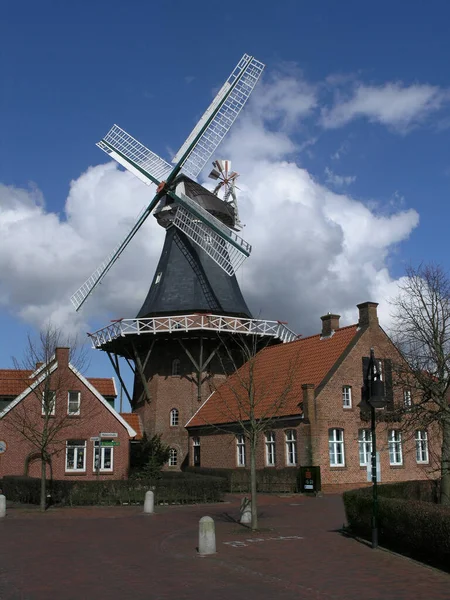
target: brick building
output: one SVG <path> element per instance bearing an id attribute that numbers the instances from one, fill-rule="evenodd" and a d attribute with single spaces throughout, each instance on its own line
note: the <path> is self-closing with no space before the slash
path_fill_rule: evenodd
<path id="1" fill-rule="evenodd" d="M 46 364 L 38 364 L 35 371 L 13 370 L 0 370 L 0 478 L 5 475 L 26 475 L 39 477 L 41 472 L 41 462 L 38 443 L 31 441 L 40 437 L 46 421 L 48 434 L 52 439 L 49 449 L 50 456 L 46 474 L 54 479 L 120 479 L 128 477 L 130 440 L 139 433 L 112 407 L 117 394 L 113 378 L 85 378 L 69 363 L 69 348 L 57 348 L 53 359 Z"/>
<path id="2" fill-rule="evenodd" d="M 316 335 L 264 349 L 256 355 L 252 366 L 256 417 L 276 415 L 258 442 L 257 468 L 297 468 L 301 465 L 320 465 L 323 489 L 341 489 L 367 484 L 367 465 L 370 461 L 371 443 L 370 417 L 359 408 L 364 369 L 367 365 L 370 348 L 374 348 L 385 384 L 387 407 L 377 411 L 377 449 L 380 455 L 381 482 L 428 478 L 433 471 L 431 444 L 438 445 L 433 432 L 423 429 L 407 433 L 401 422 L 393 416 L 393 408 L 413 400 L 410 390 L 393 386 L 392 366 L 401 359 L 396 348 L 379 324 L 376 303 L 368 302 L 359 305 L 359 323 L 340 328 L 338 315 L 328 314 L 322 318 L 322 332 Z M 249 447 L 238 421 L 248 419 L 244 401 L 248 398 L 249 366 L 245 365 L 208 398 L 186 425 L 190 440 L 190 464 L 195 466 L 221 468 L 249 468 Z"/>

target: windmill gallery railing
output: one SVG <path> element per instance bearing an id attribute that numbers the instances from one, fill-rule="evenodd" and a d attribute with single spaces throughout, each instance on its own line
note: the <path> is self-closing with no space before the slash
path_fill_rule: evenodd
<path id="1" fill-rule="evenodd" d="M 129 319 L 121 319 L 113 322 L 109 325 L 89 335 L 94 348 L 100 348 L 105 344 L 121 337 L 150 334 L 187 332 L 194 331 L 211 331 L 236 334 L 266 336 L 278 339 L 284 343 L 295 340 L 298 336 L 293 332 L 282 322 L 205 314 L 190 314 L 186 315 Z"/>

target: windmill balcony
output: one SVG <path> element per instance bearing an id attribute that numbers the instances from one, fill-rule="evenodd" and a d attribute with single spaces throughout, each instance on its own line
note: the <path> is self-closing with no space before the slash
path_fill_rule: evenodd
<path id="1" fill-rule="evenodd" d="M 272 337 L 286 343 L 296 339 L 297 335 L 288 328 L 285 324 L 278 321 L 272 321 L 211 314 L 188 314 L 173 316 L 162 316 L 146 318 L 124 319 L 118 320 L 103 328 L 93 333 L 89 334 L 93 348 L 101 348 L 119 338 L 140 335 L 151 335 L 197 331 L 252 335 Z"/>

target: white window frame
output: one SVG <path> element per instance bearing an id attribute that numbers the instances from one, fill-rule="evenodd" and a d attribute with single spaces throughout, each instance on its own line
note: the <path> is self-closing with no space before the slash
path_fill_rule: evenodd
<path id="1" fill-rule="evenodd" d="M 68 395 L 67 414 L 70 416 L 75 416 L 80 415 L 81 399 L 81 393 L 78 391 L 70 391 L 69 390 Z M 71 411 L 70 409 L 71 401 L 71 397 L 70 399 L 71 394 L 77 394 L 77 405 L 78 407 L 76 411 Z"/>
<path id="2" fill-rule="evenodd" d="M 170 426 L 173 427 L 179 426 L 179 412 L 177 408 L 172 408 L 170 412 Z"/>
<path id="3" fill-rule="evenodd" d="M 170 448 L 169 453 L 169 455 L 168 466 L 173 467 L 177 466 L 178 464 L 178 450 L 175 448 Z"/>
<path id="4" fill-rule="evenodd" d="M 403 465 L 402 440 L 402 435 L 400 430 L 396 429 L 393 429 L 388 432 L 389 459 L 391 466 L 396 466 Z"/>
<path id="5" fill-rule="evenodd" d="M 329 455 L 330 467 L 345 467 L 345 457 L 344 434 L 344 429 L 340 428 L 330 428 L 328 431 Z"/>
<path id="6" fill-rule="evenodd" d="M 244 434 L 237 434 L 236 437 L 236 458 L 238 467 L 246 467 L 246 451 L 245 438 Z"/>
<path id="7" fill-rule="evenodd" d="M 114 463 L 114 446 L 106 446 L 102 444 L 107 441 L 113 441 L 111 440 L 102 439 L 100 445 L 100 441 L 95 441 L 93 447 L 93 472 L 112 472 Z M 98 455 L 99 445 L 101 450 L 100 457 L 100 470 L 97 469 L 96 460 Z M 106 455 L 110 451 L 110 467 L 105 467 Z"/>
<path id="8" fill-rule="evenodd" d="M 47 390 L 49 391 L 46 393 L 53 394 L 53 399 L 51 411 L 50 410 L 49 416 L 55 416 L 56 408 L 56 391 L 51 390 Z M 45 401 L 44 402 L 45 396 L 45 391 L 42 392 L 41 412 L 42 416 L 46 416 Z"/>
<path id="9" fill-rule="evenodd" d="M 286 466 L 297 466 L 297 437 L 296 430 L 293 429 L 285 430 L 286 461 Z"/>
<path id="10" fill-rule="evenodd" d="M 403 392 L 403 404 L 404 408 L 411 408 L 412 406 L 412 399 L 411 390 L 409 389 L 404 389 Z"/>
<path id="11" fill-rule="evenodd" d="M 427 430 L 416 430 L 415 436 L 416 448 L 416 462 L 419 464 L 429 464 L 428 435 Z"/>
<path id="12" fill-rule="evenodd" d="M 86 472 L 86 459 L 87 447 L 86 440 L 67 440 L 66 443 L 65 466 L 65 472 Z M 75 467 L 70 469 L 68 466 L 68 457 L 69 449 L 74 449 L 74 460 L 73 460 Z M 83 467 L 79 469 L 76 465 L 78 464 L 78 455 L 81 449 L 83 452 Z"/>
<path id="13" fill-rule="evenodd" d="M 172 376 L 180 376 L 181 372 L 181 363 L 180 359 L 177 358 L 172 361 Z"/>
<path id="14" fill-rule="evenodd" d="M 276 465 L 276 440 L 274 431 L 270 431 L 265 433 L 265 450 L 266 466 L 272 467 Z"/>
<path id="15" fill-rule="evenodd" d="M 372 447 L 372 433 L 370 429 L 359 429 L 358 434 L 358 442 L 359 458 L 359 462 L 360 466 L 366 466 L 371 463 Z"/>
<path id="16" fill-rule="evenodd" d="M 343 408 L 347 409 L 351 409 L 352 407 L 352 387 L 348 385 L 344 385 L 342 388 L 342 400 Z"/>

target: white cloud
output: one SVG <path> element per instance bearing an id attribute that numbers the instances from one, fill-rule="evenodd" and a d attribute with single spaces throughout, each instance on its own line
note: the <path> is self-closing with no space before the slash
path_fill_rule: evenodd
<path id="1" fill-rule="evenodd" d="M 327 167 L 325 169 L 326 181 L 335 187 L 344 187 L 349 185 L 356 180 L 356 176 L 345 176 L 339 175 L 335 173 Z"/>
<path id="2" fill-rule="evenodd" d="M 365 117 L 372 122 L 378 122 L 404 132 L 411 126 L 422 121 L 428 116 L 442 107 L 445 102 L 449 100 L 449 94 L 436 86 L 424 84 L 415 84 L 408 86 L 400 82 L 396 82 L 375 86 L 367 86 L 359 83 L 355 88 L 352 97 L 348 99 L 340 98 L 331 109 L 322 109 L 322 123 L 325 128 L 335 128 L 340 127 L 359 117 Z"/>
<path id="3" fill-rule="evenodd" d="M 356 320 L 355 304 L 367 300 L 381 301 L 397 287 L 387 268 L 388 257 L 395 245 L 406 239 L 419 221 L 415 210 L 399 210 L 388 216 L 381 216 L 358 200 L 336 193 L 315 181 L 307 171 L 296 164 L 291 156 L 303 146 L 291 140 L 290 133 L 315 106 L 314 92 L 289 81 L 277 79 L 260 88 L 218 156 L 230 158 L 241 175 L 239 180 L 241 217 L 246 225 L 242 235 L 253 245 L 253 253 L 236 277 L 255 316 L 289 321 L 290 327 L 304 334 L 315 332 L 320 328 L 319 316 L 329 311 L 338 312 L 347 320 Z M 36 189 L 24 190 L 0 185 L 0 306 L 32 324 L 39 325 L 49 320 L 66 327 L 89 330 L 94 318 L 105 326 L 111 318 L 135 316 L 146 295 L 162 248 L 165 231 L 150 217 L 79 316 L 70 306 L 69 297 L 127 233 L 141 208 L 147 204 L 152 191 L 138 180 L 109 163 L 90 168 L 72 183 L 62 217 L 45 209 L 42 196 Z M 285 128 L 274 128 L 274 122 L 283 123 Z M 297 103 L 299 92 L 307 94 Z"/>

